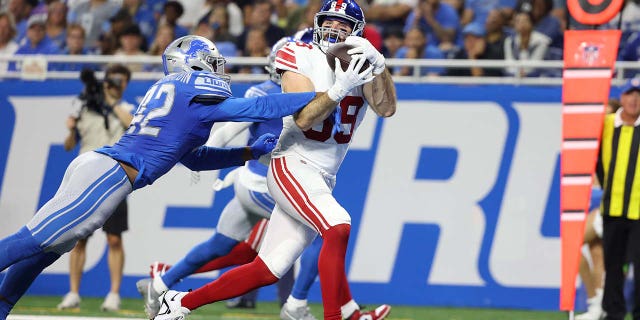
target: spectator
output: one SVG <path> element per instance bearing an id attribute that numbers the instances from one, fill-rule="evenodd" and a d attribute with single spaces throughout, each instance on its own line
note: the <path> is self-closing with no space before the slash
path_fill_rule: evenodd
<path id="1" fill-rule="evenodd" d="M 27 22 L 33 10 L 38 4 L 38 0 L 10 0 L 7 7 L 8 10 L 13 16 L 16 27 L 17 32 L 16 37 L 14 40 L 16 43 L 20 43 L 26 37 L 27 27 Z"/>
<path id="2" fill-rule="evenodd" d="M 98 47 L 98 39 L 101 33 L 106 30 L 102 28 L 108 24 L 109 19 L 120 9 L 120 2 L 113 0 L 90 0 L 88 1 L 79 3 L 79 4 L 70 10 L 67 19 L 69 23 L 76 23 L 82 25 L 86 33 L 85 45 L 91 50 Z"/>
<path id="3" fill-rule="evenodd" d="M 378 26 L 382 30 L 393 27 L 402 26 L 411 12 L 418 4 L 418 0 L 373 0 L 370 6 L 366 8 L 365 1 L 361 1 L 367 22 Z"/>
<path id="4" fill-rule="evenodd" d="M 46 15 L 34 15 L 29 18 L 27 25 L 27 32 L 26 37 L 15 53 L 16 55 L 55 54 L 60 54 L 61 50 L 49 39 L 46 36 L 45 28 L 47 19 Z M 11 70 L 21 69 L 20 63 L 13 66 L 9 65 Z"/>
<path id="5" fill-rule="evenodd" d="M 494 9 L 489 12 L 485 23 L 487 47 L 486 51 L 489 59 L 502 60 L 504 59 L 504 42 L 506 37 L 505 28 L 505 17 L 504 12 L 498 9 Z"/>
<path id="6" fill-rule="evenodd" d="M 397 50 L 395 58 L 418 59 L 443 59 L 444 57 L 443 53 L 436 47 L 428 44 L 426 36 L 420 28 L 412 28 L 406 35 L 404 41 L 404 46 Z M 428 76 L 440 75 L 445 70 L 440 67 L 421 67 L 419 76 L 430 75 Z M 395 67 L 393 73 L 396 75 L 406 76 L 414 74 L 414 67 L 407 66 L 409 67 Z"/>
<path id="7" fill-rule="evenodd" d="M 83 55 L 88 54 L 88 50 L 84 47 L 85 37 L 85 32 L 81 25 L 77 24 L 72 24 L 67 27 L 66 38 L 66 44 L 63 53 L 70 55 Z M 94 70 L 98 68 L 95 64 L 89 64 L 74 62 L 68 62 L 66 63 L 60 63 L 56 69 L 62 71 L 80 71 L 84 68 L 88 68 Z"/>
<path id="8" fill-rule="evenodd" d="M 183 5 L 179 2 L 174 0 L 170 0 L 165 3 L 163 10 L 163 15 L 160 19 L 159 25 L 167 25 L 173 27 L 176 38 L 179 38 L 189 34 L 189 30 L 181 25 L 177 24 L 178 19 L 183 15 L 184 11 Z"/>
<path id="9" fill-rule="evenodd" d="M 466 25 L 462 31 L 463 37 L 463 48 L 458 49 L 455 53 L 453 59 L 460 59 L 477 60 L 488 59 L 495 59 L 495 57 L 490 57 L 487 48 L 486 32 L 484 26 L 479 23 L 472 22 Z M 502 76 L 502 72 L 500 69 L 492 68 L 485 68 L 473 66 L 469 68 L 449 68 L 446 73 L 448 76 L 471 76 L 475 77 L 484 76 Z"/>
<path id="10" fill-rule="evenodd" d="M 245 47 L 244 56 L 251 57 L 267 57 L 270 52 L 270 48 L 267 44 L 266 36 L 262 30 L 257 29 L 253 29 L 248 32 L 246 39 Z M 240 73 L 244 73 L 259 74 L 265 73 L 264 66 L 250 66 L 248 67 L 244 67 L 239 70 Z"/>
<path id="11" fill-rule="evenodd" d="M 465 26 L 470 23 L 478 23 L 482 25 L 486 22 L 487 17 L 490 11 L 498 8 L 500 0 L 465 0 L 465 3 L 462 15 L 460 17 L 461 26 Z"/>
<path id="12" fill-rule="evenodd" d="M 216 0 L 207 0 L 205 4 L 205 10 L 202 11 L 207 12 L 200 18 L 199 23 L 201 23 L 203 19 L 211 14 L 211 11 L 217 6 L 224 6 L 226 10 L 227 19 L 228 23 L 228 31 L 232 36 L 237 37 L 241 35 L 244 30 L 244 21 L 243 12 L 240 6 L 242 1 Z"/>
<path id="13" fill-rule="evenodd" d="M 141 50 L 141 46 L 144 39 L 139 27 L 136 25 L 131 25 L 126 29 L 122 32 L 118 38 L 118 42 L 121 47 L 113 54 L 116 56 L 126 57 L 137 56 L 145 56 L 145 53 Z M 141 71 L 144 69 L 143 64 L 139 63 L 129 63 L 126 65 L 132 72 Z"/>
<path id="14" fill-rule="evenodd" d="M 323 2 L 322 0 L 309 0 L 305 6 L 299 8 L 292 13 L 289 19 L 289 23 L 287 28 L 288 34 L 294 33 L 294 32 L 308 28 L 313 28 L 314 24 L 315 14 L 321 9 Z"/>
<path id="15" fill-rule="evenodd" d="M 194 31 L 195 36 L 196 35 L 202 36 L 212 41 L 215 41 L 217 47 L 223 56 L 228 57 L 233 57 L 238 56 L 238 51 L 236 43 L 235 44 L 236 38 L 229 31 L 229 19 L 228 10 L 229 6 L 218 4 L 213 7 L 205 17 L 199 22 Z"/>
<path id="16" fill-rule="evenodd" d="M 518 6 L 518 11 L 530 12 L 531 14 L 534 30 L 549 38 L 550 42 L 549 47 L 548 56 L 545 56 L 546 59 L 561 60 L 562 56 L 564 41 L 562 24 L 559 19 L 551 14 L 553 7 L 553 0 L 521 0 Z"/>
<path id="17" fill-rule="evenodd" d="M 125 10 L 135 23 L 139 26 L 144 37 L 147 43 L 151 43 L 153 40 L 156 33 L 156 20 L 154 16 L 154 9 L 152 5 L 149 1 L 137 0 L 124 0 L 122 5 L 122 9 Z"/>
<path id="18" fill-rule="evenodd" d="M 109 20 L 110 24 L 110 28 L 108 32 L 117 37 L 127 28 L 134 24 L 133 18 L 126 9 L 122 8 L 115 13 Z"/>
<path id="19" fill-rule="evenodd" d="M 0 54 L 5 55 L 11 55 L 15 53 L 18 49 L 18 44 L 13 40 L 17 32 L 15 24 L 13 20 L 13 16 L 7 12 L 0 12 Z M 8 62 L 0 62 L 0 74 L 8 69 Z"/>
<path id="20" fill-rule="evenodd" d="M 613 18 L 609 22 L 602 26 L 602 28 L 607 29 L 618 29 L 618 25 L 620 25 L 620 30 L 622 31 L 621 44 L 626 42 L 628 38 L 632 33 L 640 31 L 640 1 L 625 1 L 624 6 L 621 11 Z M 620 17 L 622 17 L 622 21 L 620 24 Z"/>
<path id="21" fill-rule="evenodd" d="M 448 4 L 443 3 L 439 0 L 420 0 L 419 4 L 415 8 L 408 16 L 405 26 L 405 34 L 412 28 L 417 27 L 423 30 L 429 40 L 427 44 L 439 47 L 443 52 L 453 49 L 455 42 L 457 31 L 459 27 L 459 18 L 453 7 Z"/>
<path id="22" fill-rule="evenodd" d="M 270 19 L 274 9 L 272 3 L 268 0 L 256 0 L 251 8 L 250 19 L 248 19 L 248 26 L 238 40 L 238 47 L 241 51 L 245 50 L 244 46 L 249 32 L 255 29 L 262 31 L 265 35 L 268 47 L 272 47 L 278 40 L 285 36 L 284 30 L 281 28 L 271 23 Z"/>
<path id="23" fill-rule="evenodd" d="M 401 28 L 397 27 L 393 27 L 395 28 L 390 28 L 385 30 L 383 37 L 383 48 L 382 52 L 385 57 L 391 58 L 395 57 L 398 50 L 403 46 L 404 40 L 404 33 Z"/>
<path id="24" fill-rule="evenodd" d="M 543 60 L 547 51 L 550 41 L 548 37 L 534 30 L 531 13 L 525 12 L 517 12 L 514 18 L 514 24 L 515 34 L 511 35 L 505 39 L 504 46 L 505 61 L 526 60 Z M 516 67 L 507 67 L 506 72 L 511 75 L 524 77 L 529 76 L 537 76 L 538 74 L 536 69 L 529 67 L 518 68 Z"/>
<path id="25" fill-rule="evenodd" d="M 113 55 L 118 48 L 118 39 L 113 33 L 109 32 L 105 32 L 99 36 L 97 44 L 99 45 L 95 50 L 95 54 L 106 55 Z"/>
<path id="26" fill-rule="evenodd" d="M 80 155 L 105 145 L 111 145 L 118 141 L 129 125 L 133 117 L 134 106 L 122 99 L 123 93 L 126 89 L 131 75 L 129 70 L 124 65 L 113 65 L 106 70 L 105 81 L 101 84 L 104 95 L 104 101 L 97 101 L 95 106 L 84 101 L 73 115 L 68 118 L 66 124 L 69 131 L 64 143 L 64 147 L 67 152 L 80 143 Z M 108 260 L 111 288 L 100 308 L 104 311 L 117 311 L 120 307 L 120 298 L 119 294 L 124 264 L 124 252 L 121 234 L 128 229 L 128 211 L 126 197 L 117 207 L 114 212 L 106 221 L 102 227 L 106 234 L 109 249 Z M 80 305 L 79 287 L 85 260 L 87 238 L 78 241 L 70 254 L 70 291 L 64 297 L 62 302 L 58 305 L 58 309 L 76 308 Z"/>
<path id="27" fill-rule="evenodd" d="M 640 32 L 634 32 L 628 37 L 627 42 L 623 44 L 619 54 L 619 60 L 626 61 L 640 61 Z M 632 69 L 630 70 L 625 70 L 624 75 L 627 78 L 636 77 L 634 76 L 639 73 L 637 69 Z"/>
<path id="28" fill-rule="evenodd" d="M 66 30 L 67 24 L 66 20 L 67 10 L 65 3 L 59 0 L 54 0 L 48 4 L 47 10 L 48 14 L 46 26 L 46 33 L 48 38 L 53 42 L 61 49 L 65 49 L 66 37 Z"/>
<path id="29" fill-rule="evenodd" d="M 176 38 L 174 33 L 174 29 L 171 26 L 165 25 L 159 27 L 157 31 L 154 39 L 151 45 L 148 53 L 151 55 L 160 56 L 164 51 L 169 44 Z"/>

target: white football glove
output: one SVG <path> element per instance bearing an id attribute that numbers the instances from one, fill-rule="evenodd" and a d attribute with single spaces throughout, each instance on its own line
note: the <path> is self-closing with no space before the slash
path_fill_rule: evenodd
<path id="1" fill-rule="evenodd" d="M 327 92 L 330 99 L 337 102 L 341 101 L 352 89 L 356 87 L 372 81 L 374 78 L 371 74 L 374 65 L 371 65 L 366 69 L 360 72 L 364 64 L 368 60 L 362 55 L 353 55 L 349 65 L 346 70 L 342 70 L 341 64 L 339 59 L 335 57 L 335 81 L 332 87 Z"/>
<path id="2" fill-rule="evenodd" d="M 348 54 L 353 55 L 361 54 L 365 56 L 368 61 L 374 66 L 373 73 L 374 75 L 378 75 L 384 72 L 385 68 L 386 68 L 384 56 L 366 39 L 361 37 L 355 36 L 348 36 L 344 42 L 346 44 L 355 46 L 354 48 L 347 51 Z"/>

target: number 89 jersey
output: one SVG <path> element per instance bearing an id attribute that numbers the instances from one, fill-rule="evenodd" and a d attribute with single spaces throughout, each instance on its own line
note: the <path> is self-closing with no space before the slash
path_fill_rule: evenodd
<path id="1" fill-rule="evenodd" d="M 336 174 L 348 150 L 353 135 L 363 119 L 366 112 L 367 106 L 363 93 L 362 86 L 358 86 L 351 91 L 339 104 L 341 111 L 340 115 L 342 132 L 332 134 L 334 123 L 333 115 L 330 115 L 327 119 L 308 130 L 302 131 L 295 123 L 293 116 L 283 117 L 283 128 L 277 147 L 272 153 L 273 157 L 282 156 L 292 152 L 296 153 L 332 175 Z M 325 92 L 334 84 L 335 78 L 334 71 L 329 67 L 324 54 L 316 45 L 302 42 L 290 42 L 277 52 L 275 63 L 278 72 L 291 71 L 306 76 L 313 84 L 316 92 Z"/>

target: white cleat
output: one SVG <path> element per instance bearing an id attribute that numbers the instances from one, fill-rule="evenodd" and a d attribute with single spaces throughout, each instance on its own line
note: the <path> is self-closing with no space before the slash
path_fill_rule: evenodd
<path id="1" fill-rule="evenodd" d="M 282 308 L 280 314 L 280 320 L 317 320 L 310 312 L 310 308 L 307 306 L 303 306 L 293 309 L 288 307 L 287 303 L 285 303 Z"/>
<path id="2" fill-rule="evenodd" d="M 602 301 L 602 292 L 600 289 L 595 296 L 587 300 L 588 306 L 587 312 L 580 314 L 575 317 L 576 320 L 599 320 L 604 318 L 604 312 L 601 305 Z"/>
<path id="3" fill-rule="evenodd" d="M 78 293 L 72 292 L 68 292 L 63 298 L 62 302 L 61 303 L 57 305 L 57 309 L 60 310 L 76 308 L 80 308 L 79 307 L 81 300 L 81 299 Z"/>
<path id="4" fill-rule="evenodd" d="M 161 305 L 161 307 L 157 315 L 153 320 L 182 320 L 186 318 L 190 314 L 190 310 L 184 307 L 182 307 L 181 302 L 182 298 L 189 292 L 182 292 L 171 290 L 169 290 L 161 296 L 159 301 Z"/>
<path id="5" fill-rule="evenodd" d="M 384 304 L 371 311 L 366 311 L 356 310 L 352 315 L 348 317 L 348 320 L 381 320 L 386 318 L 389 314 L 391 310 L 391 306 Z"/>
<path id="6" fill-rule="evenodd" d="M 105 298 L 105 299 L 101 306 L 101 310 L 103 311 L 114 312 L 119 311 L 121 302 L 119 294 L 110 292 Z"/>
<path id="7" fill-rule="evenodd" d="M 136 282 L 137 291 L 142 295 L 144 302 L 145 311 L 149 319 L 153 319 L 157 315 L 160 308 L 160 301 L 159 299 L 162 293 L 155 290 L 153 286 L 153 280 L 150 278 L 146 278 Z"/>

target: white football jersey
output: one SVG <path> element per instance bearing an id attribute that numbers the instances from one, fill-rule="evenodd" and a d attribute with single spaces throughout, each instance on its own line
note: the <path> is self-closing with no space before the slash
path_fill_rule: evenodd
<path id="1" fill-rule="evenodd" d="M 357 86 L 338 104 L 341 108 L 341 125 L 342 131 L 332 135 L 332 130 L 334 123 L 333 114 L 319 124 L 310 129 L 303 132 L 295 123 L 293 116 L 283 117 L 283 129 L 277 146 L 272 153 L 272 157 L 277 157 L 293 152 L 298 154 L 330 174 L 336 174 L 347 152 L 353 136 L 363 119 L 367 109 L 367 103 L 363 94 L 362 86 Z M 325 54 L 315 45 L 302 42 L 290 42 L 277 52 L 275 62 L 276 68 L 281 71 L 292 71 L 303 75 L 310 79 L 316 92 L 325 92 L 334 84 L 335 75 L 326 61 Z"/>

